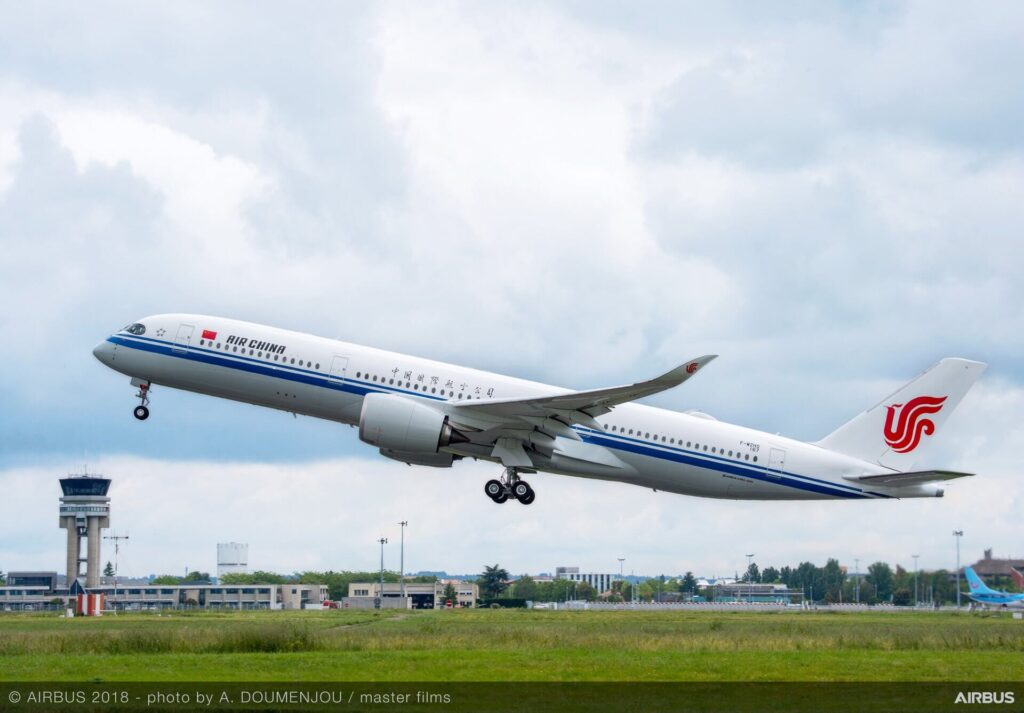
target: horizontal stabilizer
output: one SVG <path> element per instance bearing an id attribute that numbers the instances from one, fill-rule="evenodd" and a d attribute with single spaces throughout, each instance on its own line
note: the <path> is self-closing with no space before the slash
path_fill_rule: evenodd
<path id="1" fill-rule="evenodd" d="M 848 476 L 844 479 L 867 485 L 878 485 L 890 487 L 899 487 L 917 485 L 932 482 L 950 480 L 963 477 L 970 477 L 975 475 L 971 473 L 937 470 L 925 470 L 927 471 L 899 472 L 858 476 Z"/>

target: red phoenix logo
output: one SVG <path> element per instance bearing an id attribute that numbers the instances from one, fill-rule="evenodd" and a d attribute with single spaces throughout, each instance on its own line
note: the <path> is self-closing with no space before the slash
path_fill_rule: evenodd
<path id="1" fill-rule="evenodd" d="M 885 441 L 895 452 L 904 453 L 912 451 L 918 446 L 923 435 L 930 435 L 934 433 L 935 427 L 934 422 L 924 416 L 939 412 L 947 397 L 919 396 L 905 403 L 886 406 L 887 413 L 884 428 Z"/>
<path id="2" fill-rule="evenodd" d="M 698 362 L 690 362 L 686 367 L 686 371 L 688 374 L 692 374 L 696 372 L 698 368 Z"/>

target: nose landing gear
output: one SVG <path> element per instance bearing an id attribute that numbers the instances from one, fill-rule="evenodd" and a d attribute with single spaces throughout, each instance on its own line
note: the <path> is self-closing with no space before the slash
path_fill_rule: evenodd
<path id="1" fill-rule="evenodd" d="M 485 485 L 485 494 L 496 503 L 501 504 L 510 499 L 518 500 L 522 505 L 529 505 L 534 501 L 536 496 L 535 492 L 527 482 L 520 479 L 516 468 L 510 467 L 505 469 L 505 472 L 501 479 L 491 479 Z"/>
<path id="2" fill-rule="evenodd" d="M 143 421 L 149 417 L 149 411 L 148 407 L 149 399 L 148 394 L 150 387 L 150 382 L 146 381 L 139 381 L 133 380 L 133 385 L 137 385 L 139 388 L 136 398 L 140 399 L 140 405 L 136 407 L 133 412 L 136 419 Z"/>

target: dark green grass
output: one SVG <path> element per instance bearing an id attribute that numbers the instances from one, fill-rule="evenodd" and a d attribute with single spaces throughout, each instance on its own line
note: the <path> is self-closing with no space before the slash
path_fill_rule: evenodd
<path id="1" fill-rule="evenodd" d="M 1005 616 L 932 613 L 801 613 L 666 611 L 569 612 L 510 610 L 464 610 L 428 612 L 359 611 L 153 614 L 66 620 L 44 615 L 8 615 L 0 617 L 0 679 L 4 680 L 415 681 L 559 680 L 564 681 L 869 681 L 1024 680 L 1024 623 Z"/>

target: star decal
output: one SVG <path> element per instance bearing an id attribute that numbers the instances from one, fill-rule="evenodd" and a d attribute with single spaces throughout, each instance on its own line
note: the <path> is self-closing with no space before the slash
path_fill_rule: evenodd
<path id="1" fill-rule="evenodd" d="M 157 329 L 156 334 L 156 336 L 161 337 L 166 333 L 165 329 L 161 327 L 161 328 Z"/>

